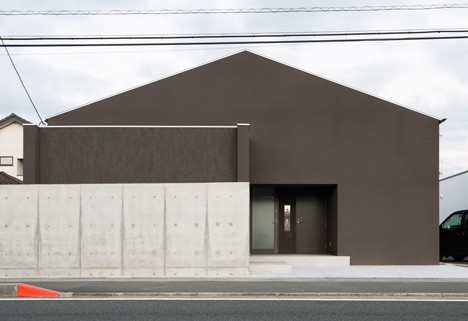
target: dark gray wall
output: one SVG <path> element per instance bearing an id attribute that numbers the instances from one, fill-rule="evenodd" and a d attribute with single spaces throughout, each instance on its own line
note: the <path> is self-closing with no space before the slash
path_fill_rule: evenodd
<path id="1" fill-rule="evenodd" d="M 49 125 L 234 125 L 240 122 L 250 123 L 250 180 L 252 184 L 336 184 L 338 191 L 336 249 L 338 255 L 350 255 L 352 264 L 438 264 L 438 120 L 284 65 L 247 52 L 243 52 L 229 57 L 48 119 Z"/>
<path id="2" fill-rule="evenodd" d="M 39 171 L 39 154 L 40 150 L 39 131 L 39 127 L 35 125 L 31 124 L 25 124 L 23 127 L 23 149 L 24 147 L 23 156 L 23 182 L 26 184 L 36 184 L 40 182 Z"/>
<path id="3" fill-rule="evenodd" d="M 175 182 L 228 182 L 237 181 L 237 128 L 126 128 L 122 127 L 100 128 L 89 127 L 79 128 L 50 128 L 40 128 L 40 152 L 39 161 L 40 183 L 45 184 L 116 183 L 152 183 Z"/>

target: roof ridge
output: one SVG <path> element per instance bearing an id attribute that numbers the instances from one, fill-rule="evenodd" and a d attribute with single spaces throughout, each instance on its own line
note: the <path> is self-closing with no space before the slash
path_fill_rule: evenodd
<path id="1" fill-rule="evenodd" d="M 10 115 L 2 119 L 0 119 L 0 128 L 3 127 L 4 123 L 5 123 L 5 125 L 5 126 L 15 121 L 22 124 L 32 124 L 29 121 L 19 116 L 14 113 L 11 113 Z M 10 120 L 12 121 L 8 122 Z M 6 124 L 7 122 L 9 123 L 7 124 Z"/>

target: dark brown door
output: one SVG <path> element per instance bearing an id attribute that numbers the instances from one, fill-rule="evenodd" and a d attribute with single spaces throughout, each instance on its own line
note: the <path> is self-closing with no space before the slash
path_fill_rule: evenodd
<path id="1" fill-rule="evenodd" d="M 326 227 L 327 218 L 326 201 L 324 197 L 312 190 L 300 190 L 296 196 L 296 212 L 295 210 L 296 219 L 295 223 L 296 227 L 296 254 L 327 254 L 327 249 L 326 243 L 327 241 L 327 225 Z"/>

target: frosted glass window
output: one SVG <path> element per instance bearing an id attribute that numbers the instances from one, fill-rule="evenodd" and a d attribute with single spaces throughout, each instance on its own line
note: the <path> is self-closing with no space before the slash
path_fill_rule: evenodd
<path id="1" fill-rule="evenodd" d="M 252 187 L 252 197 L 251 201 L 252 209 L 252 249 L 274 249 L 274 232 L 275 224 L 273 224 L 274 220 L 274 187 Z"/>
<path id="2" fill-rule="evenodd" d="M 11 156 L 0 156 L 0 166 L 13 166 L 13 157 Z"/>

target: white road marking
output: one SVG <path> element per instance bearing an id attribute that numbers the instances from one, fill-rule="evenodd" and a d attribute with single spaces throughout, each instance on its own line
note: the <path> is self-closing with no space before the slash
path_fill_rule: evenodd
<path id="1" fill-rule="evenodd" d="M 11 298 L 0 298 L 0 301 L 347 301 L 372 302 L 376 301 L 383 302 L 468 302 L 468 299 L 443 299 L 423 298 L 419 299 L 409 298 L 400 298 L 396 299 L 378 298 L 373 299 L 371 298 L 313 298 L 239 298 L 235 297 L 231 298 L 192 298 L 194 297 L 185 298 L 151 297 L 152 298 L 138 297 L 130 297 L 126 298 L 118 297 L 83 298 L 57 298 L 53 297 L 49 298 L 35 297 L 15 297 Z"/>

